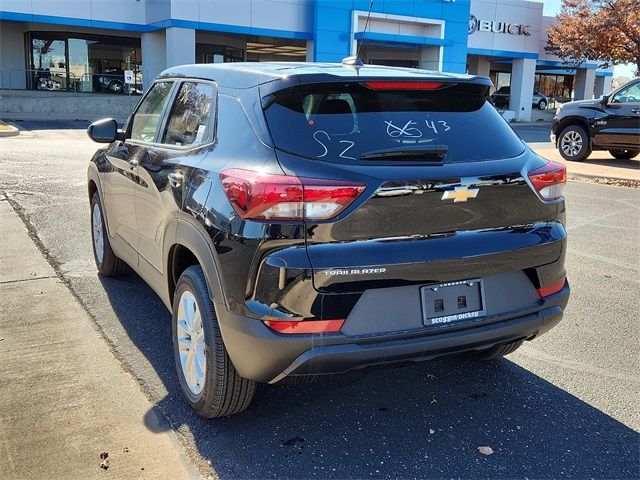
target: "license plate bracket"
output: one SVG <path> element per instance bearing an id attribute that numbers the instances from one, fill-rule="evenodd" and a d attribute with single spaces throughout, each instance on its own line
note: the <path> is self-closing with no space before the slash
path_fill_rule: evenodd
<path id="1" fill-rule="evenodd" d="M 472 279 L 461 281 L 449 282 L 421 287 L 421 294 L 423 317 L 423 324 L 428 327 L 459 322 L 482 317 L 486 315 L 484 292 L 482 279 Z"/>

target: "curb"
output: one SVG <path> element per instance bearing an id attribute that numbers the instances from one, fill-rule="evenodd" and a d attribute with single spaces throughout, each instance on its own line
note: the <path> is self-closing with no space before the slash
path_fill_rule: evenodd
<path id="1" fill-rule="evenodd" d="M 508 123 L 512 126 L 524 127 L 541 126 L 549 126 L 549 128 L 552 124 L 552 121 L 542 120 L 539 121 L 523 122 L 510 122 Z"/>
<path id="2" fill-rule="evenodd" d="M 10 137 L 19 135 L 20 133 L 19 129 L 12 125 L 9 125 L 2 121 L 0 121 L 0 138 L 3 137 Z"/>
<path id="3" fill-rule="evenodd" d="M 41 122 L 56 121 L 79 121 L 91 123 L 104 118 L 113 118 L 117 120 L 119 124 L 124 124 L 126 121 L 129 115 L 115 114 L 109 114 L 105 115 L 95 114 L 74 113 L 70 114 L 52 113 L 14 112 L 0 112 L 0 122 L 19 121 L 37 121 Z"/>
<path id="4" fill-rule="evenodd" d="M 568 179 L 571 180 L 583 181 L 593 183 L 609 185 L 621 186 L 633 188 L 640 188 L 640 179 L 635 179 L 626 177 L 606 176 L 594 174 L 582 173 L 575 173 L 568 170 Z"/>

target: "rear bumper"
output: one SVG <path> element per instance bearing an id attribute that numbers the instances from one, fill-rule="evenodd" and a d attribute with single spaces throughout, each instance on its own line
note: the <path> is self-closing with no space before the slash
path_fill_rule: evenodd
<path id="1" fill-rule="evenodd" d="M 546 298 L 532 311 L 525 312 L 508 318 L 488 319 L 486 323 L 459 329 L 437 332 L 425 330 L 419 333 L 411 332 L 401 336 L 372 336 L 357 338 L 340 334 L 326 335 L 282 335 L 274 333 L 260 321 L 231 313 L 217 305 L 223 338 L 233 364 L 241 376 L 261 382 L 274 383 L 289 375 L 335 374 L 374 365 L 381 365 L 397 362 L 426 360 L 449 354 L 486 348 L 496 344 L 523 339 L 531 339 L 545 333 L 561 321 L 569 296 L 569 287 L 567 283 L 562 291 Z"/>
<path id="2" fill-rule="evenodd" d="M 551 307 L 535 314 L 481 327 L 411 340 L 382 342 L 368 345 L 351 344 L 314 347 L 300 355 L 288 368 L 271 382 L 277 381 L 289 375 L 303 375 L 343 373 L 352 370 L 372 365 L 411 360 L 418 361 L 431 359 L 439 356 L 486 347 L 499 343 L 541 335 L 561 321 L 563 313 L 561 307 Z"/>

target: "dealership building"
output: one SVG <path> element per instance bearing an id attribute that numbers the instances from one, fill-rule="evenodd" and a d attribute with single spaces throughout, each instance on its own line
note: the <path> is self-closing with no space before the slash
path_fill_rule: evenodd
<path id="1" fill-rule="evenodd" d="M 594 61 L 571 71 L 556 58 L 545 53 L 546 31 L 554 18 L 543 16 L 543 3 L 517 0 L 376 0 L 367 21 L 370 0 L 1 0 L 0 5 L 0 86 L 4 91 L 39 90 L 84 93 L 138 93 L 164 68 L 178 64 L 250 61 L 302 61 L 339 62 L 359 49 L 365 63 L 412 67 L 489 76 L 497 87 L 510 86 L 510 109 L 517 120 L 525 121 L 531 118 L 533 91 L 538 91 L 553 99 L 582 99 L 609 93 L 612 71 L 599 69 Z"/>

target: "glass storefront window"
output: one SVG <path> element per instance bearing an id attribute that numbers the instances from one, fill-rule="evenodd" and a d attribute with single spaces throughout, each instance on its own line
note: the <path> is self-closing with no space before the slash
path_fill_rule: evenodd
<path id="1" fill-rule="evenodd" d="M 30 75 L 32 83 L 36 89 L 45 90 L 63 90 L 67 89 L 66 55 L 65 41 L 56 39 L 34 39 L 32 43 L 31 52 L 32 58 Z"/>
<path id="2" fill-rule="evenodd" d="M 124 84 L 124 70 L 133 70 L 135 83 L 131 87 L 134 91 L 131 93 L 142 93 L 142 76 L 141 51 L 139 46 L 116 44 L 112 42 L 105 42 L 102 46 L 103 50 L 101 75 L 100 82 L 95 85 L 97 88 L 110 93 L 123 93 L 123 90 L 128 89 Z"/>
<path id="3" fill-rule="evenodd" d="M 220 45 L 196 44 L 196 63 L 216 63 L 239 62 L 244 61 L 244 50 L 236 48 Z"/>
<path id="4" fill-rule="evenodd" d="M 506 87 L 510 86 L 511 82 L 511 72 L 502 72 L 491 70 L 489 77 L 495 86 L 491 90 L 491 95 L 496 91 L 502 87 Z"/>
<path id="5" fill-rule="evenodd" d="M 42 90 L 64 90 L 82 92 L 127 93 L 138 94 L 142 93 L 142 67 L 140 39 L 134 38 L 44 32 L 40 33 L 33 32 L 26 35 L 31 46 L 31 70 L 28 75 L 30 88 Z M 135 83 L 129 86 L 124 81 L 124 70 L 133 70 Z"/>
<path id="6" fill-rule="evenodd" d="M 69 61 L 69 72 L 75 82 L 74 89 L 85 92 L 92 92 L 91 82 L 87 80 L 87 73 L 91 74 L 94 70 L 91 64 L 90 49 L 90 44 L 98 43 L 84 40 L 72 38 L 68 39 Z"/>
<path id="7" fill-rule="evenodd" d="M 569 75 L 541 74 L 536 74 L 535 79 L 535 90 L 545 95 L 551 99 L 562 103 L 571 100 L 571 94 L 573 87 L 573 76 Z"/>

